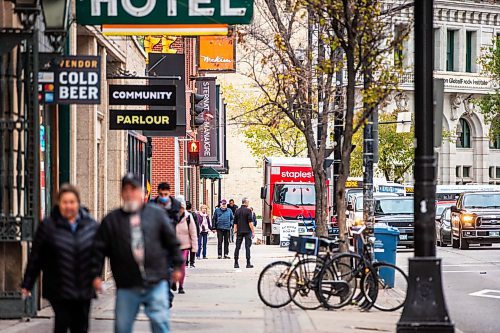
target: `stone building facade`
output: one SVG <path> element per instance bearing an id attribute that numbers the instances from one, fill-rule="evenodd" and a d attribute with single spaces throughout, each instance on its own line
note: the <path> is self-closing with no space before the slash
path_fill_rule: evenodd
<path id="1" fill-rule="evenodd" d="M 434 49 L 435 77 L 445 81 L 443 129 L 445 136 L 441 145 L 438 149 L 438 184 L 463 184 L 467 183 L 488 184 L 500 184 L 500 138 L 490 136 L 490 127 L 473 101 L 491 92 L 495 85 L 483 72 L 477 61 L 484 47 L 492 45 L 493 38 L 500 35 L 500 5 L 499 1 L 447 0 L 436 0 L 435 4 L 434 37 Z M 403 111 L 420 112 L 414 109 L 413 72 L 414 43 L 413 32 L 404 46 L 404 59 L 403 64 L 409 71 L 400 78 L 400 91 L 391 96 L 385 111 Z M 412 15 L 412 9 L 407 9 L 401 14 L 402 20 L 395 23 L 395 30 L 399 24 L 406 24 L 404 20 Z"/>

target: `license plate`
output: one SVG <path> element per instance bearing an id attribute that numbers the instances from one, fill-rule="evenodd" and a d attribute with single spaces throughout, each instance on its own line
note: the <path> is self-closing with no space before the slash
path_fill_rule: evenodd
<path id="1" fill-rule="evenodd" d="M 408 235 L 404 234 L 400 235 L 399 234 L 399 239 L 402 240 L 407 240 L 408 239 Z"/>
<path id="2" fill-rule="evenodd" d="M 500 232 L 499 231 L 495 231 L 493 232 L 489 232 L 489 236 L 500 236 Z"/>
<path id="3" fill-rule="evenodd" d="M 299 227 L 298 230 L 299 234 L 303 234 L 307 232 L 306 228 L 304 227 Z"/>

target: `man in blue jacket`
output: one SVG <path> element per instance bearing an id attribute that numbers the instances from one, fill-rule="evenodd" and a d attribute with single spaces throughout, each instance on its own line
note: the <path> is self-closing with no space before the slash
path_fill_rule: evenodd
<path id="1" fill-rule="evenodd" d="M 215 228 L 217 232 L 218 244 L 218 258 L 221 259 L 222 257 L 222 245 L 224 242 L 224 259 L 230 259 L 229 255 L 229 241 L 230 231 L 233 225 L 234 217 L 232 210 L 227 207 L 227 200 L 222 199 L 220 203 L 220 207 L 215 210 L 214 215 L 212 220 Z"/>

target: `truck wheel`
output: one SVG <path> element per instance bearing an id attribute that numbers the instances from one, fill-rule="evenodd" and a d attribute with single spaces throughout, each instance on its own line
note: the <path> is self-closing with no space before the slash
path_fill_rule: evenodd
<path id="1" fill-rule="evenodd" d="M 460 236 L 459 241 L 460 245 L 460 249 L 463 250 L 469 249 L 469 245 L 468 241 L 464 239 Z"/>
<path id="2" fill-rule="evenodd" d="M 278 235 L 271 235 L 270 237 L 270 241 L 271 245 L 280 245 L 280 236 Z"/>
<path id="3" fill-rule="evenodd" d="M 459 240 L 457 239 L 452 235 L 452 248 L 459 248 Z"/>

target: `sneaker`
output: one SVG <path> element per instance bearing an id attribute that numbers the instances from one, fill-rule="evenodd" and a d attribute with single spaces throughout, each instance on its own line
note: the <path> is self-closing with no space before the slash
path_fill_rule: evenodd
<path id="1" fill-rule="evenodd" d="M 251 263 L 247 263 L 246 268 L 253 268 L 254 267 Z"/>
<path id="2" fill-rule="evenodd" d="M 222 255 L 221 257 L 219 254 L 218 259 L 222 259 Z"/>
<path id="3" fill-rule="evenodd" d="M 224 259 L 231 259 L 230 256 L 226 255 L 225 254 Z"/>
<path id="4" fill-rule="evenodd" d="M 207 259 L 206 255 L 205 257 L 204 255 L 203 259 Z"/>
<path id="5" fill-rule="evenodd" d="M 185 291 L 183 287 L 180 287 L 178 293 L 181 294 L 185 294 Z"/>
<path id="6" fill-rule="evenodd" d="M 240 268 L 238 262 L 236 261 L 234 265 L 234 267 L 235 269 Z"/>
<path id="7" fill-rule="evenodd" d="M 177 289 L 177 285 L 175 282 L 173 285 L 172 283 L 171 289 L 172 291 L 176 291 Z"/>
<path id="8" fill-rule="evenodd" d="M 196 265 L 192 264 L 191 263 L 190 268 L 195 268 L 195 266 Z"/>

